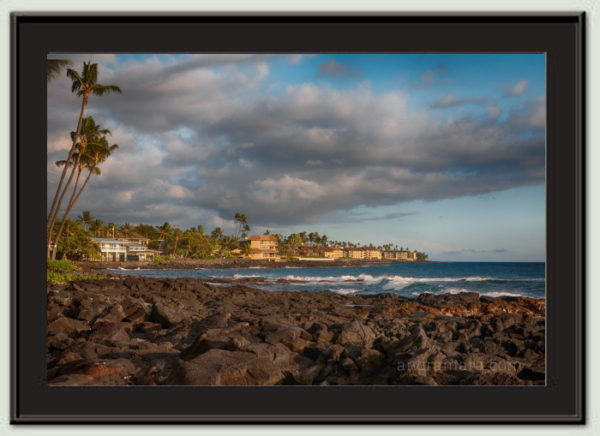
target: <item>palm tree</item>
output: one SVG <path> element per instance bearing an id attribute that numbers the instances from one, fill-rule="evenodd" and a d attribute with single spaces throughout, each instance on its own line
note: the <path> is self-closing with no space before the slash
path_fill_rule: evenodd
<path id="1" fill-rule="evenodd" d="M 72 167 L 71 172 L 64 188 L 57 198 L 58 207 L 54 211 L 49 217 L 48 225 L 50 230 L 47 236 L 49 244 L 51 240 L 51 231 L 57 218 L 62 202 L 77 171 L 77 176 L 73 190 L 74 193 L 78 184 L 81 173 L 86 166 L 86 163 L 81 161 L 82 158 L 86 160 L 86 153 L 88 146 L 96 145 L 101 148 L 106 145 L 102 142 L 106 136 L 111 134 L 110 130 L 106 129 L 102 129 L 100 125 L 97 125 L 92 117 L 86 117 L 82 123 L 80 133 L 71 132 L 72 138 L 80 138 L 76 144 L 77 152 L 71 155 L 71 161 L 58 161 L 57 165 L 65 167 L 64 174 L 67 167 Z"/>
<path id="2" fill-rule="evenodd" d="M 62 222 L 54 242 L 54 246 L 57 246 L 63 230 L 64 224 L 67 219 L 69 214 L 87 186 L 92 176 L 101 174 L 99 166 L 104 161 L 110 156 L 112 152 L 118 148 L 117 144 L 110 145 L 104 136 L 89 143 L 86 149 L 86 153 L 84 157 L 78 156 L 77 161 L 80 169 L 77 176 L 77 179 L 73 187 L 73 191 L 63 217 Z M 77 190 L 82 169 L 87 167 L 88 171 L 87 176 L 82 186 Z M 56 255 L 56 250 L 53 250 L 52 257 L 54 259 Z M 113 227 L 113 238 L 114 236 L 114 225 Z"/>
<path id="3" fill-rule="evenodd" d="M 73 69 L 67 69 L 67 75 L 72 81 L 72 91 L 82 98 L 81 106 L 77 125 L 75 130 L 76 134 L 71 136 L 72 141 L 72 145 L 67 155 L 66 162 L 71 162 L 74 155 L 77 151 L 80 140 L 79 136 L 82 129 L 82 124 L 85 110 L 90 95 L 101 96 L 113 92 L 122 93 L 121 89 L 117 86 L 113 85 L 104 85 L 97 83 L 98 75 L 98 65 L 90 61 L 83 63 L 82 73 L 80 73 Z M 51 219 L 57 216 L 60 209 L 62 198 L 60 194 L 63 190 L 63 186 L 69 165 L 65 165 L 55 192 L 48 219 L 47 232 L 50 233 L 54 224 Z M 66 190 L 70 182 L 67 182 Z"/>
<path id="4" fill-rule="evenodd" d="M 162 226 L 157 226 L 157 230 L 159 234 L 159 238 L 163 240 L 167 239 L 168 237 L 171 233 L 172 228 L 170 224 L 171 223 L 166 222 L 161 225 Z"/>
<path id="5" fill-rule="evenodd" d="M 113 222 L 109 222 L 106 227 L 106 237 L 107 237 L 110 235 L 112 235 L 113 239 L 115 236 L 115 228 L 117 225 L 117 224 Z"/>
<path id="6" fill-rule="evenodd" d="M 224 235 L 223 231 L 220 227 L 216 227 L 211 233 L 211 237 L 215 240 L 220 240 L 223 236 Z"/>
<path id="7" fill-rule="evenodd" d="M 234 218 L 234 219 L 237 223 L 236 234 L 236 239 L 239 239 L 240 232 L 243 230 L 245 232 L 249 232 L 250 228 L 248 224 L 248 219 L 246 215 L 244 214 L 239 213 L 235 213 Z"/>
<path id="8" fill-rule="evenodd" d="M 174 228 L 171 234 L 174 241 L 173 254 L 176 254 L 177 249 L 179 241 L 180 241 L 183 235 L 183 232 L 178 228 Z"/>
<path id="9" fill-rule="evenodd" d="M 133 229 L 133 226 L 129 223 L 125 223 L 119 227 L 119 231 L 124 235 L 127 236 L 132 233 Z"/>
<path id="10" fill-rule="evenodd" d="M 92 221 L 89 226 L 89 230 L 96 236 L 101 233 L 104 228 L 104 223 L 101 219 L 97 219 L 93 221 Z"/>
<path id="11" fill-rule="evenodd" d="M 57 77 L 60 73 L 62 69 L 66 67 L 71 65 L 71 61 L 64 59 L 47 59 L 47 81 Z"/>
<path id="12" fill-rule="evenodd" d="M 83 211 L 81 215 L 77 217 L 77 220 L 82 223 L 86 231 L 90 229 L 89 228 L 94 219 L 90 211 Z"/>

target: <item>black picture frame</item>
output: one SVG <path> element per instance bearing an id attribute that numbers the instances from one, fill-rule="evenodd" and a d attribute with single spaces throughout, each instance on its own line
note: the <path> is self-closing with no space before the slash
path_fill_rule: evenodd
<path id="1" fill-rule="evenodd" d="M 204 14 L 142 15 L 13 13 L 11 19 L 12 98 L 11 201 L 11 271 L 12 351 L 11 422 L 17 424 L 112 423 L 402 423 L 451 424 L 476 423 L 511 424 L 536 423 L 585 424 L 584 285 L 584 231 L 585 13 L 524 14 L 305 14 L 301 15 L 269 14 Z M 534 52 L 547 54 L 547 385 L 538 387 L 402 386 L 254 387 L 48 387 L 45 381 L 46 359 L 46 291 L 45 256 L 46 178 L 46 93 L 45 64 L 47 52 L 203 52 L 508 52 Z M 80 31 L 85 31 L 86 39 L 72 38 Z"/>

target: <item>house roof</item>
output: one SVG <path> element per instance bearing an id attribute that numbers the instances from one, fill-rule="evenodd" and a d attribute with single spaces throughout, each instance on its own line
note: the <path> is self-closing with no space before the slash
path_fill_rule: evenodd
<path id="1" fill-rule="evenodd" d="M 90 238 L 95 242 L 104 242 L 115 243 L 119 243 L 127 245 L 129 245 L 132 243 L 121 240 L 110 238 L 97 238 L 93 237 L 95 238 Z"/>
<path id="2" fill-rule="evenodd" d="M 150 239 L 141 235 L 137 234 L 132 234 L 132 235 L 121 237 L 118 239 L 127 240 L 133 239 L 140 240 L 147 240 L 149 241 Z"/>

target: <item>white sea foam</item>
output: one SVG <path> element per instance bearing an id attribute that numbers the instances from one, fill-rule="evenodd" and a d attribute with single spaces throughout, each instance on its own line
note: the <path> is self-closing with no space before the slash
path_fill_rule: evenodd
<path id="1" fill-rule="evenodd" d="M 395 275 L 379 275 L 363 274 L 334 276 L 330 275 L 314 276 L 306 276 L 294 274 L 282 275 L 276 275 L 276 273 L 269 273 L 258 275 L 252 273 L 217 276 L 223 278 L 243 279 L 250 278 L 261 278 L 273 284 L 279 280 L 287 280 L 292 281 L 291 285 L 300 287 L 311 286 L 318 289 L 322 287 L 339 287 L 345 289 L 343 285 L 349 285 L 353 282 L 357 282 L 366 288 L 378 288 L 382 291 L 401 291 L 411 285 L 428 284 L 435 289 L 428 290 L 437 293 L 479 292 L 483 295 L 497 296 L 504 295 L 520 295 L 509 292 L 499 291 L 497 295 L 491 291 L 487 293 L 479 291 L 472 286 L 479 282 L 484 282 L 497 280 L 509 282 L 518 281 L 544 281 L 543 278 L 498 278 L 486 276 L 442 277 L 418 277 Z M 457 284 L 463 282 L 469 282 L 468 289 Z M 412 292 L 414 296 L 427 291 L 424 289 L 419 292 Z M 331 292 L 337 292 L 333 288 Z M 434 288 L 440 288 L 439 291 Z"/>
<path id="2" fill-rule="evenodd" d="M 332 292 L 343 295 L 351 295 L 359 292 L 362 290 L 350 288 L 343 288 L 341 289 L 331 289 L 331 293 Z"/>
<path id="3" fill-rule="evenodd" d="M 491 292 L 487 292 L 480 294 L 491 297 L 511 296 L 517 297 L 522 296 L 523 296 L 523 294 L 513 293 L 514 292 L 496 291 L 489 291 Z"/>

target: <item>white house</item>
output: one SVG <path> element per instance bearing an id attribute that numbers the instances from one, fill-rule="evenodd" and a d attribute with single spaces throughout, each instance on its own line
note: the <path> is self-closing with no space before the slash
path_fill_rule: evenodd
<path id="1" fill-rule="evenodd" d="M 127 242 L 109 238 L 92 238 L 92 240 L 98 244 L 100 248 L 102 261 L 125 261 L 127 258 L 127 250 L 129 243 Z"/>

